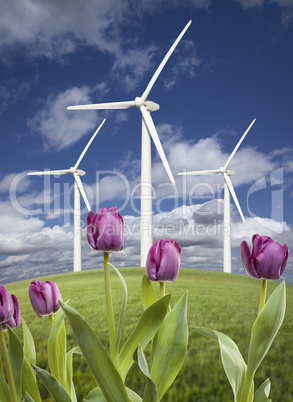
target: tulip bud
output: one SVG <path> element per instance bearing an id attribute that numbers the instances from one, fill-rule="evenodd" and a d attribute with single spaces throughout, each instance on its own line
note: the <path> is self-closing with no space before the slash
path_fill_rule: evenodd
<path id="1" fill-rule="evenodd" d="M 57 285 L 51 281 L 42 282 L 41 280 L 34 280 L 29 287 L 29 295 L 32 306 L 34 311 L 38 317 L 42 317 L 48 315 L 56 313 L 60 306 L 57 300 L 63 300 L 60 292 Z"/>
<path id="2" fill-rule="evenodd" d="M 282 246 L 269 237 L 255 234 L 252 239 L 252 249 L 251 253 L 246 241 L 242 242 L 240 247 L 242 264 L 247 274 L 254 278 L 262 278 L 268 280 L 278 280 L 283 274 L 287 264 L 289 253 L 287 245 Z"/>
<path id="3" fill-rule="evenodd" d="M 94 211 L 90 211 L 87 218 L 87 237 L 89 245 L 95 250 L 106 252 L 113 251 L 119 251 L 123 249 L 123 242 L 124 238 L 123 229 L 123 219 L 117 211 L 117 207 L 112 207 L 108 208 L 100 208 L 95 216 Z"/>
<path id="4" fill-rule="evenodd" d="M 4 331 L 7 330 L 6 325 L 9 325 L 10 328 L 16 328 L 19 326 L 21 319 L 21 314 L 20 309 L 19 302 L 16 296 L 15 295 L 11 295 L 14 307 L 14 311 L 12 317 L 6 322 L 2 323 L 2 328 Z"/>
<path id="5" fill-rule="evenodd" d="M 12 317 L 14 309 L 13 301 L 11 296 L 9 292 L 4 286 L 0 284 L 0 323 L 4 323 L 10 319 Z"/>
<path id="6" fill-rule="evenodd" d="M 177 278 L 179 272 L 180 262 L 181 249 L 178 243 L 171 239 L 163 240 L 165 239 L 161 239 L 151 246 L 148 254 L 146 264 L 146 274 L 150 280 L 163 282 L 168 281 L 174 282 Z"/>

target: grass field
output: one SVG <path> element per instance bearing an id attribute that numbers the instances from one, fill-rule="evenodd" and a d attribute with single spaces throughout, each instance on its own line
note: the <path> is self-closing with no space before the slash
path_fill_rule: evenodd
<path id="1" fill-rule="evenodd" d="M 181 269 L 177 282 L 166 284 L 166 292 L 172 292 L 171 304 L 173 305 L 188 288 L 189 293 L 188 310 L 188 326 L 205 326 L 224 332 L 236 342 L 246 361 L 252 324 L 257 314 L 259 298 L 260 281 L 240 275 L 189 269 Z M 174 383 L 161 400 L 167 402 L 179 401 L 226 402 L 233 401 L 233 395 L 221 365 L 220 354 L 217 344 L 190 330 L 188 353 L 183 368 Z M 107 347 L 106 314 L 104 299 L 103 270 L 93 270 L 81 272 L 56 275 L 39 279 L 55 281 L 58 285 L 64 300 L 70 299 L 69 303 L 83 315 L 103 342 Z M 293 400 L 293 383 L 292 379 L 293 359 L 293 344 L 292 340 L 293 330 L 293 286 L 287 284 L 287 306 L 285 320 L 269 352 L 256 375 L 256 388 L 269 376 L 272 383 L 271 397 L 274 402 L 285 402 Z M 28 295 L 29 280 L 6 285 L 9 291 L 19 298 L 23 318 L 25 319 L 34 337 L 37 351 L 37 364 L 43 368 L 47 368 L 46 351 L 46 342 L 49 331 L 49 321 L 46 317 L 42 319 L 36 317 L 31 307 Z M 140 268 L 121 268 L 120 271 L 126 280 L 129 295 L 122 338 L 122 345 L 143 310 L 141 300 L 141 281 L 144 270 Z M 74 356 L 74 363 L 76 392 L 79 402 L 95 384 L 82 356 Z M 127 378 L 126 384 L 142 396 L 145 380 L 134 365 Z M 115 313 L 118 317 L 122 292 L 121 283 L 112 271 L 112 287 Z M 66 322 L 70 349 L 76 344 L 68 322 Z M 278 284 L 271 281 L 268 286 L 268 297 Z M 46 393 L 42 388 L 42 399 L 50 401 Z M 21 337 L 21 327 L 16 330 Z"/>

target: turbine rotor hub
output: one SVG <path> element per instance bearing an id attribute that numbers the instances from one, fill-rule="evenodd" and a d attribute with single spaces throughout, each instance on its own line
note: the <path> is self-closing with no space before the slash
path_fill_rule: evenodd
<path id="1" fill-rule="evenodd" d="M 143 106 L 145 106 L 148 111 L 152 112 L 158 110 L 159 110 L 160 106 L 156 103 L 151 101 L 146 100 L 145 102 L 141 97 L 136 97 L 134 102 L 136 107 L 141 108 Z"/>
<path id="2" fill-rule="evenodd" d="M 140 97 L 136 97 L 135 100 L 135 106 L 139 108 L 143 106 L 144 104 L 145 106 L 145 101 L 141 98 Z"/>

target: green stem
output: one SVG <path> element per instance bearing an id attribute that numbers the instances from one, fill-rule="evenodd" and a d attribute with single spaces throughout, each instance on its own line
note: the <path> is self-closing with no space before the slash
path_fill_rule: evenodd
<path id="1" fill-rule="evenodd" d="M 253 401 L 254 393 L 254 388 L 253 375 L 249 375 L 247 372 L 246 377 L 244 383 L 244 389 L 239 402 L 251 402 Z"/>
<path id="2" fill-rule="evenodd" d="M 15 386 L 14 379 L 9 357 L 8 352 L 5 341 L 1 322 L 0 325 L 0 341 L 3 357 L 7 375 L 8 380 L 9 390 L 11 401 L 12 402 L 18 402 L 18 400 Z"/>
<path id="3" fill-rule="evenodd" d="M 266 298 L 267 284 L 267 280 L 263 279 L 261 279 L 261 293 L 259 307 L 258 314 L 260 313 L 266 302 Z"/>
<path id="4" fill-rule="evenodd" d="M 117 362 L 116 341 L 116 337 L 114 317 L 112 298 L 110 275 L 109 256 L 109 252 L 104 252 L 104 278 L 105 286 L 106 304 L 108 324 L 109 332 L 110 354 L 113 363 L 117 366 Z"/>
<path id="5" fill-rule="evenodd" d="M 161 299 L 164 295 L 165 297 L 165 282 L 159 282 L 160 290 L 160 297 Z"/>
<path id="6" fill-rule="evenodd" d="M 161 299 L 164 295 L 165 297 L 165 282 L 159 282 L 160 292 L 160 297 Z M 168 312 L 172 311 L 171 310 L 170 303 L 168 307 Z"/>
<path id="7" fill-rule="evenodd" d="M 52 330 L 54 321 L 54 316 L 55 315 L 51 314 L 47 317 L 49 317 L 50 325 L 51 330 Z"/>

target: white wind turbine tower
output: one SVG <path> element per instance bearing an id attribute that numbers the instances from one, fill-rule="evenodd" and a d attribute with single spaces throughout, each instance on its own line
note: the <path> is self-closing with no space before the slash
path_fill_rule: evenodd
<path id="1" fill-rule="evenodd" d="M 229 170 L 228 167 L 231 161 L 242 142 L 254 123 L 256 119 L 254 119 L 249 126 L 237 144 L 224 166 L 218 169 L 197 171 L 183 172 L 178 173 L 178 175 L 201 175 L 216 174 L 221 173 L 224 177 L 224 217 L 223 238 L 224 242 L 223 251 L 224 256 L 223 267 L 223 272 L 231 273 L 231 219 L 230 198 L 230 194 L 231 194 L 236 206 L 244 223 L 245 219 L 243 214 L 231 181 L 230 176 L 236 175 L 233 170 Z"/>
<path id="2" fill-rule="evenodd" d="M 80 169 L 78 169 L 79 165 L 92 142 L 102 127 L 106 119 L 104 119 L 89 141 L 77 160 L 76 164 L 68 169 L 33 172 L 28 173 L 28 175 L 61 175 L 69 173 L 72 173 L 74 178 L 74 245 L 74 249 L 73 268 L 74 272 L 81 271 L 81 222 L 80 199 L 80 194 L 81 194 L 87 207 L 88 211 L 91 211 L 91 207 L 87 198 L 83 185 L 81 181 L 80 176 L 84 176 L 86 172 Z"/>
<path id="3" fill-rule="evenodd" d="M 141 97 L 136 97 L 135 100 L 130 101 L 72 106 L 66 108 L 71 110 L 84 109 L 125 109 L 133 107 L 139 108 L 142 114 L 142 131 L 141 154 L 141 219 L 140 223 L 141 245 L 141 266 L 145 266 L 147 255 L 149 250 L 153 243 L 152 230 L 152 188 L 151 165 L 151 136 L 167 173 L 172 184 L 175 185 L 175 181 L 168 163 L 163 149 L 150 113 L 159 109 L 159 105 L 151 101 L 147 100 L 149 94 L 158 77 L 166 63 L 191 23 L 191 21 L 189 21 L 167 53 L 151 79 Z"/>

